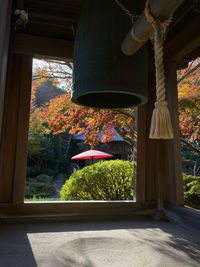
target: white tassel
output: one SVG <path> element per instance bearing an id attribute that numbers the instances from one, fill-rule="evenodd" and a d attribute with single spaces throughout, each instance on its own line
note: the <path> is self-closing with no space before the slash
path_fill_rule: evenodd
<path id="1" fill-rule="evenodd" d="M 155 105 L 154 111 L 153 111 L 151 123 L 150 132 L 149 138 L 156 139 L 170 139 L 174 138 L 172 126 L 171 122 L 170 115 L 167 105 L 167 102 L 165 101 L 161 102 L 156 102 Z"/>

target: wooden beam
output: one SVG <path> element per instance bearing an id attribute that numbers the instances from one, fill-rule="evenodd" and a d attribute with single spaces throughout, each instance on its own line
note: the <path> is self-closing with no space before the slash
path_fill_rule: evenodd
<path id="1" fill-rule="evenodd" d="M 71 13 L 77 13 L 79 14 L 81 6 L 83 5 L 84 1 L 85 0 L 69 0 L 57 1 L 33 0 L 28 0 L 30 1 L 25 0 L 28 2 L 27 5 L 29 10 L 46 10 L 45 14 L 51 12 L 52 14 L 56 12 L 55 11 L 59 10 L 64 13 L 66 10 Z"/>
<path id="2" fill-rule="evenodd" d="M 79 16 L 76 16 L 72 14 L 67 15 L 64 17 L 65 16 L 60 16 L 55 14 L 55 15 L 43 13 L 33 12 L 34 11 L 29 11 L 29 20 L 35 19 L 37 18 L 50 22 L 55 21 L 53 22 L 57 22 L 57 24 L 59 24 L 61 23 L 66 25 L 67 22 L 67 24 L 72 23 L 77 23 L 79 18 Z"/>
<path id="3" fill-rule="evenodd" d="M 127 215 L 133 215 L 137 214 L 151 215 L 155 210 L 155 202 L 143 203 L 137 203 L 133 201 L 67 201 L 63 202 L 59 201 L 57 202 L 50 201 L 52 202 L 42 202 L 34 203 L 34 202 L 19 204 L 0 204 L 0 209 L 1 217 L 14 216 L 33 216 L 38 217 L 42 215 L 45 216 L 49 215 L 50 216 L 56 215 L 65 216 L 76 220 L 81 219 L 81 216 L 85 216 L 89 219 L 91 215 L 96 216 L 100 215 L 105 216 L 113 215 L 118 216 L 121 218 Z"/>
<path id="4" fill-rule="evenodd" d="M 74 32 L 73 32 L 75 28 L 73 25 L 74 24 L 69 24 L 69 23 L 64 25 L 62 24 L 57 24 L 55 21 L 55 23 L 48 21 L 42 21 L 42 22 L 32 18 L 31 19 L 30 17 L 29 22 L 31 25 L 36 24 L 35 26 L 37 27 L 41 27 L 45 26 L 50 27 L 56 27 L 57 29 L 62 28 L 66 33 L 70 31 L 71 33 L 71 35 L 73 39 Z"/>
<path id="5" fill-rule="evenodd" d="M 200 16 L 197 16 L 185 26 L 184 30 L 178 32 L 173 39 L 169 41 L 166 45 L 165 50 L 165 56 L 167 61 L 173 61 L 178 62 L 182 60 L 182 59 L 196 48 L 200 46 L 200 26 L 199 28 L 200 22 Z"/>
<path id="6" fill-rule="evenodd" d="M 132 55 L 139 50 L 139 49 L 150 37 L 154 31 L 154 30 L 152 26 L 148 21 L 145 16 L 145 12 L 143 11 L 139 18 L 137 20 L 134 24 L 134 25 L 127 35 L 121 46 L 122 52 L 126 55 Z M 154 17 L 158 18 L 161 22 L 162 22 L 172 15 L 175 10 L 185 1 L 183 0 L 150 0 L 150 9 Z M 136 41 L 133 37 L 133 31 L 138 40 L 144 40 L 140 42 Z"/>
<path id="7" fill-rule="evenodd" d="M 17 9 L 22 9 L 23 11 L 24 7 L 24 0 L 17 0 Z"/>
<path id="8" fill-rule="evenodd" d="M 58 58 L 72 59 L 73 58 L 73 54 L 74 42 L 70 40 L 64 40 L 48 38 L 30 35 L 21 34 L 17 34 L 15 35 L 14 48 L 14 53 L 18 54 L 22 54 L 34 56 L 42 56 Z"/>

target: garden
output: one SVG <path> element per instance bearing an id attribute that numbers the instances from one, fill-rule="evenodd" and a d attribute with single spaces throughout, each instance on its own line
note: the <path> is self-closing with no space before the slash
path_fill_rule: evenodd
<path id="1" fill-rule="evenodd" d="M 80 170 L 73 173 L 71 169 L 71 157 L 77 153 L 78 146 L 72 146 L 72 135 L 84 135 L 84 140 L 79 144 L 79 152 L 80 149 L 109 144 L 115 137 L 117 133 L 130 147 L 134 147 L 135 143 L 134 135 L 135 133 L 135 112 L 133 108 L 119 109 L 95 109 L 75 105 L 70 99 L 71 89 L 72 63 L 47 60 L 34 60 L 29 130 L 28 141 L 27 176 L 25 190 L 25 200 L 76 200 L 129 200 L 133 199 L 135 182 L 134 178 L 133 158 L 129 157 L 129 161 L 117 160 L 108 160 L 99 162 L 89 166 L 81 166 Z M 185 204 L 195 208 L 199 208 L 200 198 L 200 110 L 199 91 L 200 59 L 196 59 L 188 64 L 187 69 L 177 71 L 180 128 L 183 165 L 183 179 L 185 199 Z"/>

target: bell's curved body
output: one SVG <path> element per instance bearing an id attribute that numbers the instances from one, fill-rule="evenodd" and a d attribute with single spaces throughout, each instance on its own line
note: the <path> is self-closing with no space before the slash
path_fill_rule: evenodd
<path id="1" fill-rule="evenodd" d="M 132 25 L 129 16 L 118 6 L 114 0 L 86 0 L 83 8 L 78 26 L 75 40 L 74 57 L 73 85 L 72 94 L 72 101 L 80 105 L 84 105 L 89 107 L 104 108 L 123 108 L 141 105 L 147 102 L 148 57 L 148 53 L 147 46 L 143 46 L 134 56 L 125 56 L 121 51 L 121 43 Z M 140 1 L 126 0 L 121 2 L 135 15 L 139 15 L 142 9 Z"/>

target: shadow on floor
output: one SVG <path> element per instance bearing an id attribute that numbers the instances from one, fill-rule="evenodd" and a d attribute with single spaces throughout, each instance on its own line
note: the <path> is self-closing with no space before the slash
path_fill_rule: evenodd
<path id="1" fill-rule="evenodd" d="M 144 264 L 148 263 L 149 258 L 160 260 L 168 266 L 177 263 L 177 266 L 199 266 L 200 258 L 200 234 L 195 232 L 188 231 L 181 227 L 171 223 L 157 222 L 150 220 L 144 220 L 140 221 L 83 222 L 66 222 L 38 223 L 34 224 L 26 223 L 10 224 L 2 223 L 0 227 L 0 267 L 34 267 L 38 266 L 59 267 L 65 266 L 72 267 L 95 267 L 100 265 L 94 265 L 94 261 L 97 263 L 102 260 L 101 267 L 114 266 L 123 266 L 119 259 L 113 266 L 111 261 L 114 262 L 116 257 L 120 255 L 121 262 L 124 256 L 129 263 L 126 263 L 126 267 L 138 266 L 146 266 Z M 139 262 L 136 266 L 131 264 L 134 259 Z M 155 262 L 153 266 L 161 266 Z"/>
<path id="2" fill-rule="evenodd" d="M 7 225 L 0 224 L 0 267 L 36 267 L 38 266 L 35 259 L 26 231 L 23 231 L 22 228 L 20 229 L 19 230 L 17 226 L 11 225 L 7 227 L 5 226 Z"/>

